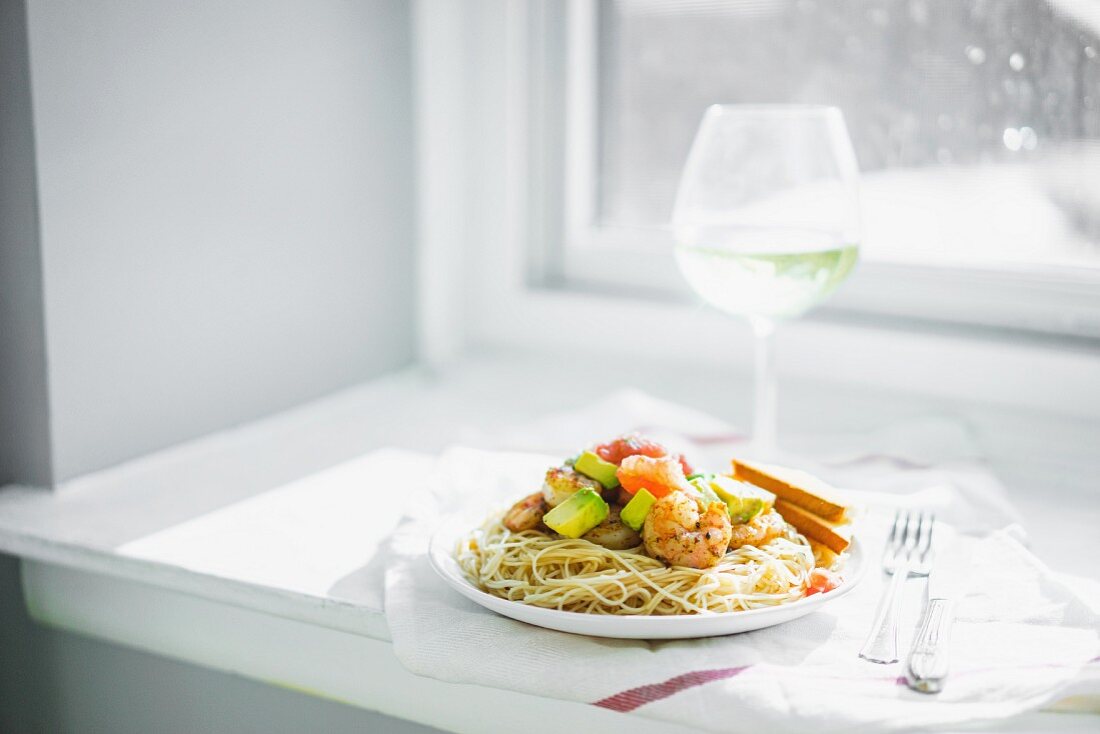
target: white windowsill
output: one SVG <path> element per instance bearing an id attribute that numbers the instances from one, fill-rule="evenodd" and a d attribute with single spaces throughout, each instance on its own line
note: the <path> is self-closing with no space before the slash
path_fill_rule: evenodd
<path id="1" fill-rule="evenodd" d="M 74 481 L 54 492 L 16 487 L 0 489 L 0 550 L 23 557 L 25 594 L 32 616 L 44 623 L 457 731 L 504 730 L 512 726 L 504 716 L 494 726 L 478 712 L 522 701 L 533 721 L 591 727 L 645 732 L 668 729 L 585 706 L 418 678 L 403 670 L 392 653 L 382 608 L 381 568 L 372 564 L 379 541 L 399 518 L 402 498 L 392 490 L 402 475 L 426 473 L 432 455 L 453 442 L 476 442 L 479 435 L 599 397 L 617 386 L 622 372 L 532 354 L 468 357 L 441 377 L 410 369 L 273 418 L 216 435 Z M 975 404 L 960 405 L 852 387 L 788 380 L 784 385 L 783 423 L 809 430 L 857 431 L 920 414 L 951 411 L 968 420 L 1026 517 L 1036 552 L 1055 568 L 1088 576 L 1099 546 L 1062 548 L 1065 517 L 1079 524 L 1086 540 L 1100 520 L 1092 478 L 1100 467 L 1094 448 L 1100 440 L 1098 420 Z M 686 380 L 675 366 L 636 366 L 630 375 L 635 386 L 697 407 L 729 406 L 729 418 L 744 423 L 748 386 L 719 370 L 697 370 Z M 1090 729 L 1095 717 L 1057 715 L 1058 727 Z M 1015 724 L 1020 731 L 1050 727 L 1049 713 L 1023 718 Z"/>

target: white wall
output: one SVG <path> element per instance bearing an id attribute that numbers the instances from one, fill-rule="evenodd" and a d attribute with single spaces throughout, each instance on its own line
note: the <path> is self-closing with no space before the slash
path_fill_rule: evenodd
<path id="1" fill-rule="evenodd" d="M 38 239 L 34 141 L 25 27 L 25 9 L 22 1 L 0 0 L 0 483 L 16 477 L 33 484 L 45 485 L 53 482 L 50 459 L 40 247 Z"/>
<path id="2" fill-rule="evenodd" d="M 0 480 L 45 483 L 78 475 L 166 445 L 270 413 L 410 362 L 414 348 L 414 217 L 410 10 L 402 0 L 24 0 L 4 0 L 0 0 L 0 470 Z M 0 732 L 423 732 L 427 730 L 346 706 L 37 627 L 24 614 L 16 559 L 0 555 Z"/>
<path id="3" fill-rule="evenodd" d="M 413 356 L 413 147 L 408 6 L 401 2 L 218 0 L 144 2 L 139 0 L 27 0 L 27 11 L 40 211 L 53 474 L 58 481 L 170 444 L 299 403 L 409 362 Z"/>

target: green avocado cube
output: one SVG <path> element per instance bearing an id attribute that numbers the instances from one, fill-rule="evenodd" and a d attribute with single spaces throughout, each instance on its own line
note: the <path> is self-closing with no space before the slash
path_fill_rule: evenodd
<path id="1" fill-rule="evenodd" d="M 575 539 L 580 537 L 605 520 L 609 513 L 609 506 L 594 489 L 586 488 L 576 492 L 567 499 L 544 515 L 543 522 L 554 531 L 566 537 Z"/>
<path id="2" fill-rule="evenodd" d="M 715 475 L 709 479 L 709 485 L 713 492 L 726 503 L 729 509 L 731 519 L 735 523 L 746 523 L 763 513 L 772 509 L 775 501 L 775 495 L 768 491 L 740 481 L 721 475 Z"/>
<path id="3" fill-rule="evenodd" d="M 649 512 L 656 499 L 648 490 L 641 488 L 623 508 L 620 513 L 620 518 L 623 523 L 635 531 L 640 531 Z"/>
<path id="4" fill-rule="evenodd" d="M 597 481 L 607 489 L 611 489 L 619 485 L 617 474 L 618 467 L 614 464 L 606 461 L 592 451 L 585 451 L 575 460 L 574 469 L 578 472 Z"/>
<path id="5" fill-rule="evenodd" d="M 713 475 L 701 475 L 689 482 L 695 490 L 699 493 L 699 497 L 703 500 L 705 505 L 709 507 L 712 503 L 724 503 L 724 499 L 718 495 L 712 486 Z"/>

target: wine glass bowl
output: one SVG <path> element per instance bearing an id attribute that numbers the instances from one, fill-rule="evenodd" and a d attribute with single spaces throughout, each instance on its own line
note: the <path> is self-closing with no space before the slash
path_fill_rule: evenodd
<path id="1" fill-rule="evenodd" d="M 747 318 L 758 336 L 754 439 L 757 454 L 774 454 L 776 430 L 774 370 L 771 339 L 777 321 L 798 317 L 827 298 L 853 270 L 858 258 L 859 237 L 858 168 L 841 112 L 835 107 L 800 105 L 713 105 L 705 113 L 684 168 L 672 217 L 676 260 L 689 285 L 706 302 L 727 313 Z"/>

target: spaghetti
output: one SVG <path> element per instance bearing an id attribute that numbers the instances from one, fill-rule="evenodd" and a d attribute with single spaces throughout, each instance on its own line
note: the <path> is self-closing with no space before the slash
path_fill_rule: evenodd
<path id="1" fill-rule="evenodd" d="M 815 565 L 813 552 L 807 540 L 788 525 L 779 537 L 759 547 L 748 545 L 727 552 L 715 566 L 704 569 L 668 565 L 645 554 L 642 547 L 621 551 L 608 549 L 586 540 L 555 537 L 537 529 L 514 532 L 505 527 L 499 514 L 461 540 L 454 555 L 469 580 L 490 595 L 540 607 L 590 614 L 639 615 L 674 615 L 740 611 L 773 606 L 803 598 L 806 582 Z"/>

